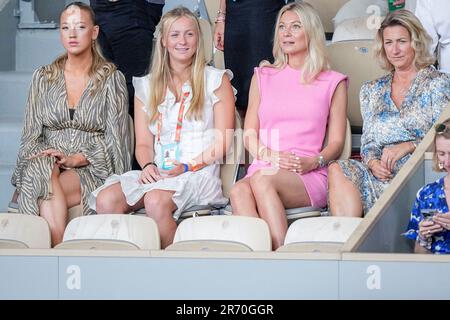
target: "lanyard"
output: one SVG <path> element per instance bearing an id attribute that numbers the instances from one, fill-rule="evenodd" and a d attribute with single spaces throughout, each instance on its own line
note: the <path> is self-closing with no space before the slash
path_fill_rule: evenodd
<path id="1" fill-rule="evenodd" d="M 189 92 L 185 92 L 182 98 L 180 107 L 178 115 L 177 122 L 175 138 L 175 142 L 179 142 L 180 140 L 181 130 L 183 121 L 183 117 L 185 105 L 185 102 L 188 96 L 189 96 Z M 162 124 L 162 113 L 160 113 L 159 116 L 157 126 L 157 140 L 159 144 L 160 142 Z"/>

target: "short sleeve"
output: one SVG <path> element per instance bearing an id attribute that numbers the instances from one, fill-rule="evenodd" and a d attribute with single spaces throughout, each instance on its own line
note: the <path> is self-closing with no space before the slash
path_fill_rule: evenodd
<path id="1" fill-rule="evenodd" d="M 148 75 L 141 77 L 133 77 L 132 81 L 135 92 L 135 97 L 136 97 L 142 102 L 144 106 L 144 110 L 148 109 L 149 97 L 150 93 L 149 92 L 149 81 L 150 77 L 151 76 Z"/>
<path id="2" fill-rule="evenodd" d="M 334 71 L 332 71 L 331 74 L 332 75 L 331 80 L 330 86 L 329 97 L 328 96 L 330 106 L 331 106 L 331 102 L 337 87 L 342 81 L 344 81 L 347 89 L 349 84 L 348 81 L 349 81 L 347 76 L 338 72 Z"/>
<path id="3" fill-rule="evenodd" d="M 226 74 L 231 82 L 232 78 L 233 80 L 233 74 L 231 70 L 227 69 L 218 69 L 211 67 L 207 67 L 206 73 L 207 81 L 207 92 L 209 97 L 210 95 L 212 102 L 212 106 L 214 106 L 220 99 L 216 96 L 215 91 L 221 86 L 223 75 Z M 233 92 L 236 97 L 237 91 L 233 86 Z"/>

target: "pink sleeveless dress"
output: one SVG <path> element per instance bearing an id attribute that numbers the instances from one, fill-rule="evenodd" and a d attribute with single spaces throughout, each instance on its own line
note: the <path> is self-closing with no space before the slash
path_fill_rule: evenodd
<path id="1" fill-rule="evenodd" d="M 287 65 L 284 69 L 266 68 L 254 68 L 258 83 L 260 95 L 259 118 L 260 125 L 259 136 L 261 142 L 272 150 L 292 152 L 300 156 L 312 157 L 318 155 L 322 148 L 324 138 L 326 134 L 327 124 L 332 98 L 337 85 L 343 80 L 347 81 L 347 77 L 337 72 L 329 70 L 320 73 L 316 80 L 310 84 L 300 84 L 300 70 L 296 70 Z M 305 174 L 297 174 L 304 184 L 308 193 L 312 206 L 325 207 L 327 203 L 327 168 L 321 168 Z M 247 177 L 251 176 L 258 170 L 270 167 L 269 163 L 255 159 L 247 171 Z"/>

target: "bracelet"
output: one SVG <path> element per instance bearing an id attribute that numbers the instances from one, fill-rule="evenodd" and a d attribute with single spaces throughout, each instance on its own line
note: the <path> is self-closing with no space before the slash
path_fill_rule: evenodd
<path id="1" fill-rule="evenodd" d="M 148 166 L 151 165 L 155 165 L 153 166 L 158 167 L 156 163 L 152 161 L 151 161 L 147 163 L 142 167 L 142 171 L 143 170 Z"/>
<path id="2" fill-rule="evenodd" d="M 186 172 L 189 171 L 189 167 L 188 164 L 182 163 L 182 164 L 184 168 L 183 174 L 184 173 Z"/>
<path id="3" fill-rule="evenodd" d="M 414 152 L 415 150 L 416 148 L 417 150 L 417 142 L 415 141 L 410 141 L 414 147 Z"/>
<path id="4" fill-rule="evenodd" d="M 219 10 L 217 13 L 216 17 L 214 22 L 217 23 L 221 23 L 225 22 L 226 14 L 224 11 Z"/>

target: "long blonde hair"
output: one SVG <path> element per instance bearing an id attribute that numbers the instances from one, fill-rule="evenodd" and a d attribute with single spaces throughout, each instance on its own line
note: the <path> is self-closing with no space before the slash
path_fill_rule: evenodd
<path id="1" fill-rule="evenodd" d="M 110 75 L 116 70 L 115 65 L 107 61 L 103 55 L 96 39 L 94 40 L 91 47 L 92 61 L 88 74 L 93 80 L 93 84 L 91 94 L 96 92 Z M 44 68 L 50 82 L 55 81 L 63 70 L 68 57 L 67 52 L 57 58 L 49 65 Z M 61 15 L 67 10 L 72 7 L 76 7 L 88 13 L 93 24 L 96 25 L 95 18 L 95 14 L 91 7 L 85 3 L 76 1 L 71 3 L 66 6 L 61 13 Z"/>
<path id="2" fill-rule="evenodd" d="M 394 26 L 402 26 L 406 28 L 411 38 L 412 46 L 415 52 L 414 63 L 415 67 L 419 70 L 433 64 L 437 60 L 429 53 L 428 49 L 432 41 L 431 37 L 429 36 L 419 20 L 414 14 L 407 10 L 399 10 L 388 14 L 381 24 L 376 36 L 375 47 L 374 53 L 377 58 L 382 68 L 388 71 L 393 71 L 394 67 L 387 58 L 383 43 L 384 43 L 383 33 L 386 28 Z"/>
<path id="3" fill-rule="evenodd" d="M 288 56 L 284 54 L 279 44 L 278 28 L 282 15 L 287 11 L 296 12 L 305 31 L 308 54 L 302 69 L 301 80 L 302 83 L 310 83 L 314 81 L 320 72 L 329 69 L 329 64 L 326 57 L 325 44 L 325 38 L 323 26 L 319 17 L 315 9 L 309 3 L 303 3 L 295 2 L 283 6 L 278 14 L 275 26 L 275 32 L 273 48 L 274 63 L 272 64 L 267 61 L 262 61 L 260 65 L 261 67 L 284 68 L 288 62 Z"/>
<path id="4" fill-rule="evenodd" d="M 194 55 L 190 68 L 190 81 L 192 89 L 192 97 L 189 110 L 186 114 L 187 118 L 201 119 L 203 111 L 205 86 L 204 81 L 204 73 L 206 60 L 205 57 L 203 39 L 199 23 L 197 18 L 189 9 L 180 6 L 173 9 L 166 13 L 162 18 L 160 24 L 160 29 L 158 34 L 151 66 L 149 109 L 150 113 L 150 122 L 154 122 L 158 117 L 158 106 L 164 101 L 167 89 L 171 78 L 170 69 L 170 58 L 166 48 L 163 45 L 163 39 L 167 39 L 169 30 L 174 22 L 182 17 L 186 17 L 193 21 L 195 26 L 195 32 L 198 38 L 196 52 Z"/>

